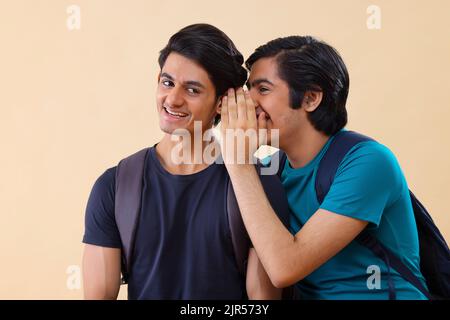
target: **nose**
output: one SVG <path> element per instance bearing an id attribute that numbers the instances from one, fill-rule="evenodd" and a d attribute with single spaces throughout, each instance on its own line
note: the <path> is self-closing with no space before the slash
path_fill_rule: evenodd
<path id="1" fill-rule="evenodd" d="M 174 86 L 169 92 L 166 97 L 165 101 L 169 106 L 174 107 L 182 106 L 184 101 L 182 92 L 182 88 L 180 88 L 176 86 Z"/>
<path id="2" fill-rule="evenodd" d="M 255 91 L 255 88 L 253 87 L 251 88 L 250 88 L 249 92 L 250 96 L 254 103 L 255 109 L 258 110 L 259 106 L 259 101 L 257 99 L 257 95 Z"/>

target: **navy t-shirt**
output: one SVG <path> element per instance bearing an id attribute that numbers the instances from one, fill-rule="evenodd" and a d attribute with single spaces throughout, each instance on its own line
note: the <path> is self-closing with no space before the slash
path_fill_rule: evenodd
<path id="1" fill-rule="evenodd" d="M 229 177 L 224 165 L 214 163 L 198 173 L 187 175 L 174 175 L 166 171 L 159 162 L 154 146 L 148 150 L 144 172 L 141 210 L 137 229 L 133 261 L 128 284 L 128 299 L 245 299 L 245 280 L 238 271 L 234 255 L 226 208 L 227 185 Z M 100 176 L 93 186 L 86 209 L 84 243 L 106 247 L 121 248 L 121 241 L 114 214 L 115 166 Z"/>

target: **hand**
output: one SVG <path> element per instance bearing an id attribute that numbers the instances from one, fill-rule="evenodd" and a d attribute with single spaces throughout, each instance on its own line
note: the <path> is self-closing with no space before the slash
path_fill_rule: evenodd
<path id="1" fill-rule="evenodd" d="M 222 98 L 221 121 L 221 127 L 222 141 L 221 146 L 223 159 L 226 165 L 239 164 L 255 164 L 253 156 L 259 147 L 261 142 L 266 141 L 267 129 L 267 120 L 264 112 L 260 113 L 258 119 L 256 116 L 255 105 L 248 91 L 244 91 L 243 88 L 238 88 L 237 90 L 229 89 L 227 94 Z"/>

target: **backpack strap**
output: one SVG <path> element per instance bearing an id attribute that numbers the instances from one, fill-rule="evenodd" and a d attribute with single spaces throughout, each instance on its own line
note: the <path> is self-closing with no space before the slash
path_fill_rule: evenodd
<path id="1" fill-rule="evenodd" d="M 115 215 L 116 223 L 118 227 L 122 244 L 122 284 L 128 283 L 128 278 L 131 267 L 136 228 L 138 221 L 141 205 L 142 182 L 145 163 L 149 148 L 146 148 L 122 160 L 117 167 L 116 172 Z M 242 219 L 236 197 L 230 180 L 228 177 L 226 200 L 226 209 L 232 241 L 233 248 L 238 269 L 241 275 L 245 276 L 246 272 L 249 249 L 251 246 L 251 242 Z M 289 207 L 283 186 L 277 177 L 272 175 L 260 175 L 261 182 L 272 206 L 286 226 L 288 225 L 289 213 Z M 260 172 L 260 164 L 257 165 L 258 172 Z"/>
<path id="2" fill-rule="evenodd" d="M 394 269 L 406 280 L 415 286 L 419 290 L 429 299 L 431 300 L 432 297 L 428 291 L 422 284 L 419 280 L 412 272 L 392 251 L 387 248 L 376 239 L 372 234 L 363 231 L 356 239 L 358 243 L 364 246 L 373 252 L 376 256 L 385 261 L 388 267 L 388 275 L 389 297 L 391 301 L 396 299 L 395 289 L 394 285 L 390 276 L 390 266 Z"/>
<path id="3" fill-rule="evenodd" d="M 280 149 L 276 155 L 275 153 L 275 161 L 279 161 L 279 166 L 278 170 L 277 175 L 281 181 L 281 176 L 286 162 L 287 156 L 285 152 L 281 150 Z"/>
<path id="4" fill-rule="evenodd" d="M 122 160 L 117 167 L 116 172 L 115 214 L 116 223 L 118 227 L 122 244 L 122 285 L 128 282 L 129 271 L 131 270 L 132 257 L 134 245 L 135 233 L 141 206 L 142 181 L 144 165 L 149 148 L 146 148 Z M 246 275 L 246 268 L 249 250 L 251 243 L 242 220 L 236 198 L 230 180 L 227 181 L 226 208 L 234 252 L 239 271 L 242 275 Z"/>
<path id="5" fill-rule="evenodd" d="M 226 203 L 226 210 L 228 217 L 229 226 L 233 248 L 234 254 L 239 273 L 243 276 L 247 275 L 246 274 L 246 270 L 248 259 L 249 250 L 251 243 L 247 232 L 244 225 L 240 212 L 236 197 L 232 186 L 231 179 L 228 178 L 227 186 Z"/>
<path id="6" fill-rule="evenodd" d="M 342 131 L 335 135 L 335 136 L 328 149 L 321 160 L 316 176 L 315 187 L 317 199 L 320 205 L 322 203 L 332 184 L 336 173 L 339 166 L 345 156 L 353 147 L 359 143 L 367 141 L 376 141 L 371 138 L 352 131 Z M 406 280 L 412 284 L 428 298 L 431 298 L 429 293 L 419 280 L 403 262 L 390 250 L 386 247 L 375 237 L 371 234 L 366 229 L 359 234 L 355 240 L 361 245 L 368 249 L 385 262 L 388 268 L 388 277 L 389 299 L 393 300 L 396 299 L 395 287 L 391 276 L 390 267 L 394 269 Z"/>
<path id="7" fill-rule="evenodd" d="M 277 175 L 280 180 L 281 180 L 281 176 L 286 162 L 287 156 L 285 152 L 280 149 L 271 156 L 270 157 L 270 161 L 266 164 L 262 164 L 262 162 L 258 161 L 258 165 L 261 167 L 266 167 L 270 166 L 274 163 L 278 163 L 278 167 L 276 175 Z"/>
<path id="8" fill-rule="evenodd" d="M 242 218 L 232 185 L 231 180 L 228 178 L 227 197 L 227 208 L 226 208 L 236 262 L 241 275 L 245 276 L 246 272 L 249 249 L 252 245 L 244 224 Z M 289 226 L 289 220 L 290 210 L 285 191 L 279 179 L 276 175 L 265 175 L 261 174 L 262 165 L 258 162 L 256 166 L 263 189 L 273 209 L 284 225 L 287 227 Z"/>
<path id="9" fill-rule="evenodd" d="M 144 165 L 149 148 L 146 148 L 120 161 L 116 169 L 115 192 L 115 219 L 120 234 L 122 245 L 122 265 L 121 269 L 122 273 L 122 284 L 128 283 L 128 276 L 131 269 L 131 263 L 134 245 L 135 234 L 141 206 L 142 181 L 143 179 Z"/>
<path id="10" fill-rule="evenodd" d="M 317 199 L 320 205 L 322 203 L 331 186 L 338 168 L 346 154 L 356 145 L 361 142 L 368 141 L 375 141 L 368 137 L 352 131 L 341 131 L 335 135 L 326 152 L 320 162 L 315 181 L 315 187 Z"/>

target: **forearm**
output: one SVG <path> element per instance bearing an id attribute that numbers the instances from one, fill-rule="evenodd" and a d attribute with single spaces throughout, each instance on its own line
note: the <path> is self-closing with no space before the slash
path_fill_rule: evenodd
<path id="1" fill-rule="evenodd" d="M 234 90 L 230 89 L 222 101 L 221 119 L 222 123 L 221 129 L 223 140 L 221 146 L 228 172 L 232 182 L 243 220 L 258 255 L 272 283 L 277 287 L 283 287 L 288 286 L 302 279 L 318 268 L 344 248 L 367 226 L 368 222 L 340 213 L 335 213 L 319 207 L 296 234 L 292 236 L 278 218 L 266 196 L 262 185 L 253 165 L 237 165 L 234 156 L 237 150 L 248 156 L 253 155 L 256 150 L 249 136 L 247 140 L 242 141 L 244 148 L 236 149 L 239 136 L 236 130 L 253 133 L 257 130 L 268 129 L 265 113 L 261 112 L 257 119 L 255 109 L 256 107 L 249 94 L 239 89 L 236 96 Z"/>
<path id="2" fill-rule="evenodd" d="M 273 284 L 278 287 L 283 286 L 284 280 L 279 280 L 292 270 L 294 261 L 293 254 L 295 251 L 295 239 L 278 218 L 266 196 L 258 175 L 253 165 L 227 165 L 228 170 L 240 209 L 244 223 L 251 239 L 254 247 L 265 269 Z"/>
<path id="3" fill-rule="evenodd" d="M 251 300 L 276 300 L 281 299 L 282 294 L 282 290 L 275 287 L 272 283 L 258 257 L 256 252 L 254 248 L 251 248 L 249 252 L 248 262 L 247 266 L 247 270 L 246 285 L 248 298 Z"/>

